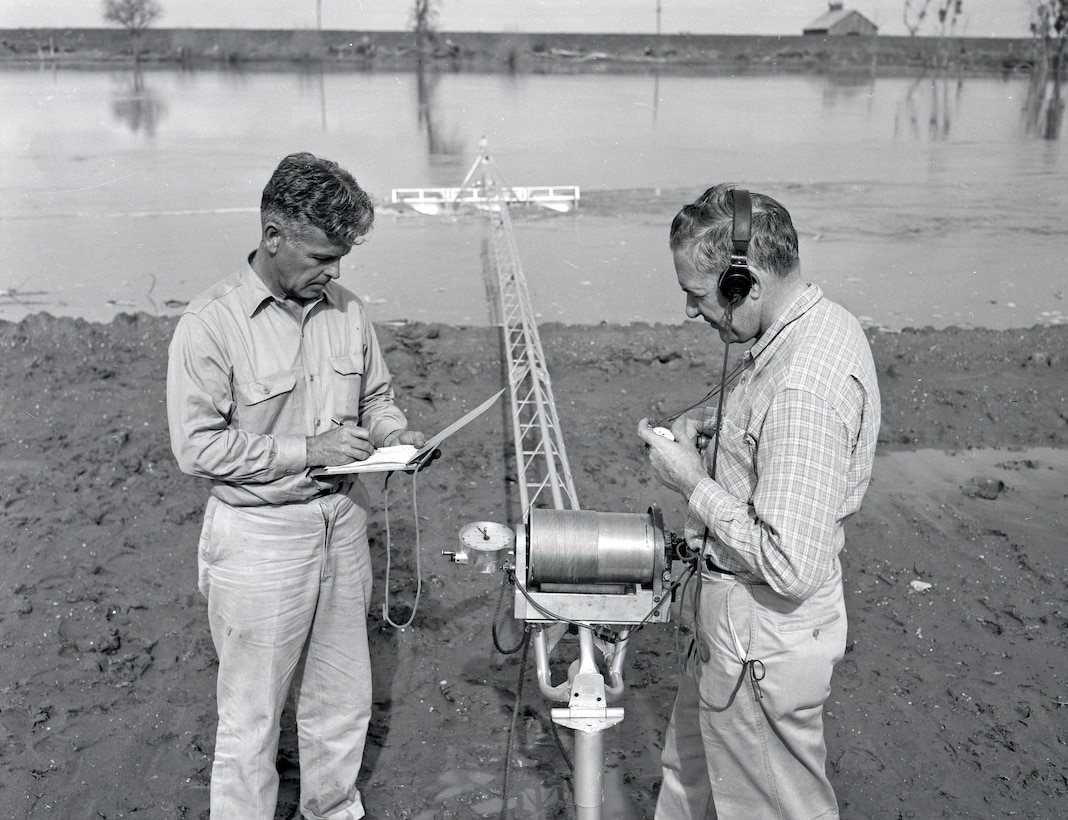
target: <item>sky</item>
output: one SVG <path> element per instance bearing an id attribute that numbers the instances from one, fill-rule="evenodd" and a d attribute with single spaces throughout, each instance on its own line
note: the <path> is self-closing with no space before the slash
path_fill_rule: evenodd
<path id="1" fill-rule="evenodd" d="M 655 33 L 659 29 L 664 34 L 682 33 L 795 35 L 829 9 L 827 0 L 438 0 L 438 31 L 594 32 Z M 315 29 L 320 8 L 323 28 L 353 30 L 400 30 L 408 28 L 410 0 L 157 0 L 165 11 L 157 26 L 171 28 L 280 28 Z M 102 0 L 0 0 L 0 28 L 45 27 L 103 27 Z M 967 36 L 1028 37 L 1032 6 L 1038 0 L 963 0 L 963 11 L 955 33 Z M 908 35 L 903 16 L 907 2 L 914 10 L 923 6 L 924 0 L 845 0 L 845 7 L 859 11 L 879 26 L 881 35 Z M 939 32 L 932 14 L 919 33 L 934 35 Z M 942 0 L 929 0 L 932 7 Z"/>

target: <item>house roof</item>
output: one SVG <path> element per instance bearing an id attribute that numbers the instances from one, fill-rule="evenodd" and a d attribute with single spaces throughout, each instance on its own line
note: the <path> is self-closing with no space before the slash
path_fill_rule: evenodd
<path id="1" fill-rule="evenodd" d="M 813 30 L 828 30 L 838 23 L 855 14 L 870 23 L 865 16 L 854 10 L 833 6 L 830 10 L 824 14 L 805 28 L 806 31 Z"/>

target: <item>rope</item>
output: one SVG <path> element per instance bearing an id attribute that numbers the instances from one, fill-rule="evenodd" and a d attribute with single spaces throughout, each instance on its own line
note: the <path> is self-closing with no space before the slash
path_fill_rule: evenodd
<path id="1" fill-rule="evenodd" d="M 505 766 L 502 794 L 502 803 L 500 820 L 504 820 L 508 817 L 509 787 L 512 760 L 516 739 L 516 729 L 524 685 L 529 654 L 529 629 L 524 629 L 524 636 L 518 649 L 524 650 L 521 657 L 518 682 L 516 689 L 516 697 L 510 722 L 508 738 L 506 749 Z"/>
<path id="2" fill-rule="evenodd" d="M 573 775 L 574 771 L 574 766 L 565 748 L 557 727 L 557 724 L 550 719 L 551 733 L 556 743 L 561 756 L 567 767 L 569 772 Z M 574 788 L 574 784 L 572 781 L 572 792 Z"/>

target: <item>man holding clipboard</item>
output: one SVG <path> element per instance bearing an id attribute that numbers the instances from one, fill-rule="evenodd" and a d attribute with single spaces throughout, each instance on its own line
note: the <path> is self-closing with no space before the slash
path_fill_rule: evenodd
<path id="1" fill-rule="evenodd" d="M 261 241 L 242 268 L 192 301 L 179 320 L 169 350 L 167 401 L 172 448 L 182 471 L 211 481 L 198 555 L 200 591 L 207 597 L 210 626 L 219 661 L 217 692 L 218 725 L 211 782 L 211 815 L 228 820 L 274 820 L 278 785 L 275 763 L 282 711 L 292 684 L 295 688 L 301 775 L 301 813 L 305 817 L 357 820 L 365 815 L 357 783 L 371 710 L 371 672 L 366 621 L 373 586 L 367 534 L 368 494 L 357 475 L 318 475 L 315 469 L 364 461 L 379 447 L 402 445 L 423 448 L 426 436 L 411 430 L 394 401 L 392 380 L 361 300 L 337 283 L 341 259 L 368 234 L 375 216 L 371 199 L 344 168 L 309 154 L 292 154 L 281 161 L 261 195 Z"/>
<path id="2" fill-rule="evenodd" d="M 371 472 L 389 472 L 396 471 L 415 472 L 427 465 L 441 454 L 437 447 L 447 438 L 468 424 L 492 406 L 503 393 L 502 389 L 428 440 L 420 446 L 403 442 L 376 449 L 371 455 L 338 465 L 321 467 L 312 471 L 312 476 L 331 476 Z"/>

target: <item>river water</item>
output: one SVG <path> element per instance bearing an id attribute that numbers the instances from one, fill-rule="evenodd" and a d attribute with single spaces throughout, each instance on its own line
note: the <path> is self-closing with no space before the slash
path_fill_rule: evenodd
<path id="1" fill-rule="evenodd" d="M 776 197 L 791 211 L 800 234 L 803 275 L 872 325 L 890 328 L 954 325 L 1007 328 L 1068 321 L 1068 151 L 1043 116 L 1027 77 L 996 77 L 750 74 L 744 76 L 435 74 L 364 72 L 2 69 L 0 73 L 0 319 L 16 320 L 37 310 L 106 322 L 118 312 L 174 313 L 200 290 L 235 269 L 258 241 L 258 199 L 264 183 L 281 156 L 300 149 L 331 157 L 347 167 L 381 204 L 373 233 L 343 261 L 343 281 L 366 300 L 374 317 L 483 325 L 489 321 L 481 263 L 486 224 L 476 215 L 422 216 L 389 206 L 392 188 L 459 185 L 485 137 L 496 165 L 511 185 L 579 185 L 583 198 L 574 214 L 518 213 L 512 219 L 532 302 L 542 322 L 679 322 L 683 305 L 666 247 L 667 228 L 676 210 L 713 182 L 731 181 Z"/>

